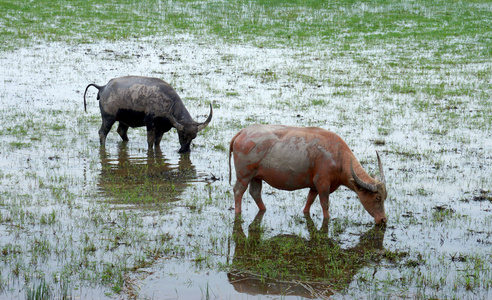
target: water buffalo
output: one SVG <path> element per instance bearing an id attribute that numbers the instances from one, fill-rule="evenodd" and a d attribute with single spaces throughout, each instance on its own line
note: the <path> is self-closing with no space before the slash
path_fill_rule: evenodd
<path id="1" fill-rule="evenodd" d="M 159 147 L 163 134 L 173 127 L 177 129 L 181 147 L 179 153 L 189 152 L 191 143 L 199 131 L 203 130 L 211 121 L 213 113 L 210 103 L 210 113 L 205 122 L 199 123 L 194 121 L 175 90 L 166 82 L 157 78 L 128 76 L 110 80 L 104 87 L 92 83 L 86 87 L 84 95 L 84 107 L 86 111 L 86 94 L 89 87 L 94 86 L 99 90 L 97 97 L 99 103 L 102 119 L 102 125 L 99 131 L 100 144 L 104 146 L 107 135 L 114 123 L 118 120 L 119 124 L 117 131 L 124 141 L 128 141 L 127 131 L 129 127 L 147 126 L 147 139 L 149 150 L 154 146 Z"/>
<path id="2" fill-rule="evenodd" d="M 319 128 L 302 128 L 277 125 L 252 125 L 243 129 L 231 139 L 229 151 L 229 181 L 231 176 L 231 152 L 234 153 L 234 162 L 237 180 L 234 186 L 235 212 L 240 214 L 243 195 L 249 184 L 249 192 L 260 210 L 266 209 L 261 197 L 262 180 L 275 188 L 288 191 L 306 188 L 310 188 L 303 212 L 308 213 L 313 202 L 319 193 L 324 218 L 329 218 L 329 194 L 335 191 L 339 186 L 343 185 L 356 192 L 364 208 L 375 220 L 377 224 L 386 223 L 384 203 L 387 196 L 385 180 L 381 161 L 377 153 L 381 179 L 373 178 L 366 173 L 345 142 L 335 133 Z"/>

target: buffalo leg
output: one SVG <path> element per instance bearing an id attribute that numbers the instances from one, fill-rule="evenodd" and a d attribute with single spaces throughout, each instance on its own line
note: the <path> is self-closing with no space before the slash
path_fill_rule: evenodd
<path id="1" fill-rule="evenodd" d="M 123 140 L 124 141 L 129 141 L 127 134 L 127 133 L 129 126 L 126 125 L 120 122 L 119 123 L 119 127 L 118 125 L 117 131 L 120 136 Z"/>
<path id="2" fill-rule="evenodd" d="M 146 124 L 147 134 L 148 149 L 153 149 L 153 147 L 155 142 L 156 132 L 156 127 L 154 121 L 154 119 L 150 116 L 146 116 L 144 119 L 144 123 Z"/>
<path id="3" fill-rule="evenodd" d="M 160 130 L 156 130 L 155 137 L 155 139 L 154 144 L 156 148 L 159 148 L 160 147 L 160 143 L 162 139 L 164 132 L 165 131 Z"/>
<path id="4" fill-rule="evenodd" d="M 152 126 L 147 125 L 147 134 L 148 148 L 152 150 L 155 142 L 155 133 L 156 129 Z"/>
<path id="5" fill-rule="evenodd" d="M 262 180 L 260 179 L 253 179 L 250 183 L 249 188 L 249 192 L 255 201 L 260 211 L 264 211 L 267 209 L 266 208 L 261 198 Z"/>
<path id="6" fill-rule="evenodd" d="M 100 143 L 101 146 L 104 146 L 107 135 L 111 129 L 112 126 L 115 122 L 115 120 L 111 118 L 103 118 L 101 127 L 99 131 Z"/>
<path id="7" fill-rule="evenodd" d="M 313 203 L 315 200 L 318 194 L 318 193 L 316 190 L 312 189 L 311 188 L 308 194 L 306 204 L 303 210 L 303 213 L 308 213 L 310 212 L 310 208 Z"/>
<path id="8" fill-rule="evenodd" d="M 241 209 L 242 199 L 243 195 L 247 188 L 248 184 L 247 182 L 244 184 L 238 179 L 235 184 L 233 189 L 234 193 L 235 205 L 235 213 L 241 213 Z"/>
<path id="9" fill-rule="evenodd" d="M 328 219 L 330 218 L 329 213 L 329 192 L 321 192 L 323 193 L 319 193 L 321 208 L 322 206 L 323 215 L 324 219 Z"/>

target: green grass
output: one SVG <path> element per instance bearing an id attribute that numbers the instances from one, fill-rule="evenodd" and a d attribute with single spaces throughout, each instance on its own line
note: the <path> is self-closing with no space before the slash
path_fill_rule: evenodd
<path id="1" fill-rule="evenodd" d="M 249 41 L 259 46 L 270 45 L 310 45 L 338 41 L 347 51 L 356 40 L 368 44 L 378 44 L 383 41 L 414 40 L 417 48 L 434 48 L 428 41 L 436 42 L 457 39 L 452 46 L 440 46 L 437 53 L 461 54 L 472 50 L 477 57 L 487 58 L 491 55 L 491 39 L 489 33 L 492 29 L 490 22 L 483 22 L 492 18 L 492 12 L 486 9 L 487 1 L 444 2 L 440 1 L 407 2 L 395 1 L 340 2 L 312 1 L 252 1 L 238 0 L 222 2 L 197 2 L 181 1 L 163 2 L 155 0 L 147 0 L 136 3 L 129 1 L 65 1 L 0 1 L 0 20 L 4 25 L 0 43 L 5 50 L 43 40 L 71 42 L 75 44 L 95 42 L 102 39 L 110 41 L 153 36 L 161 36 L 185 32 L 198 35 L 215 36 L 231 42 Z"/>
<path id="2" fill-rule="evenodd" d="M 28 288 L 26 294 L 26 298 L 29 300 L 46 300 L 51 298 L 51 292 L 49 287 L 45 282 L 43 279 L 42 281 L 37 284 L 35 284 L 32 288 Z"/>

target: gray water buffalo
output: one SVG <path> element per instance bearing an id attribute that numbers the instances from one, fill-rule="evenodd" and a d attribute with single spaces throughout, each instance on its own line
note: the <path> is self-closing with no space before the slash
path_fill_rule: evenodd
<path id="1" fill-rule="evenodd" d="M 319 195 L 324 218 L 329 218 L 329 195 L 342 185 L 356 192 L 363 206 L 378 224 L 386 223 L 386 218 L 384 204 L 387 194 L 382 164 L 378 153 L 377 155 L 381 180 L 373 178 L 366 173 L 346 143 L 335 133 L 319 128 L 302 128 L 277 125 L 253 125 L 243 129 L 231 139 L 229 151 L 229 177 L 231 177 L 231 152 L 234 153 L 234 162 L 237 180 L 234 186 L 235 212 L 240 214 L 243 195 L 249 184 L 249 192 L 260 210 L 266 209 L 261 197 L 262 180 L 275 188 L 289 191 L 305 188 L 309 188 L 307 199 L 303 212 L 308 213 L 315 199 Z"/>
<path id="2" fill-rule="evenodd" d="M 100 86 L 92 83 L 87 86 L 84 93 L 84 107 L 86 111 L 86 94 L 89 87 L 93 86 L 99 90 L 97 96 L 100 108 L 102 120 L 102 125 L 99 131 L 100 144 L 104 146 L 106 137 L 114 123 L 118 120 L 119 124 L 117 131 L 124 141 L 128 141 L 127 131 L 129 127 L 136 127 L 147 126 L 147 140 L 149 149 L 159 147 L 163 135 L 173 127 L 177 129 L 181 147 L 179 153 L 189 152 L 191 143 L 199 131 L 203 130 L 210 123 L 213 113 L 212 107 L 210 103 L 210 113 L 207 119 L 202 123 L 195 122 L 190 115 L 176 91 L 166 81 L 156 78 L 133 76 L 110 79 L 106 85 Z"/>

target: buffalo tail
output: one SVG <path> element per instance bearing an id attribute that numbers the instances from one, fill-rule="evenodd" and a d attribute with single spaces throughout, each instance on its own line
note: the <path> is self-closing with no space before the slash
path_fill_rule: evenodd
<path id="1" fill-rule="evenodd" d="M 86 113 L 86 95 L 87 91 L 90 86 L 94 86 L 95 87 L 99 90 L 105 86 L 99 86 L 95 84 L 92 83 L 88 85 L 85 90 L 84 95 L 84 110 Z M 97 99 L 99 99 L 99 95 L 98 93 Z"/>
<path id="2" fill-rule="evenodd" d="M 233 147 L 235 140 L 241 132 L 240 130 L 231 140 L 229 150 L 229 184 L 231 184 L 231 154 L 233 151 Z"/>

